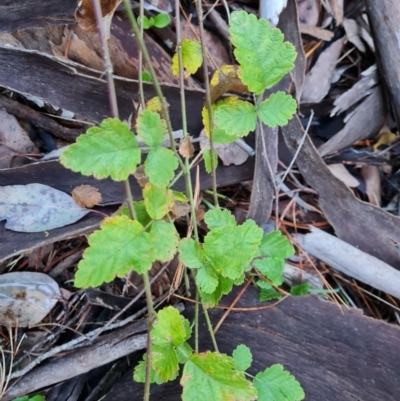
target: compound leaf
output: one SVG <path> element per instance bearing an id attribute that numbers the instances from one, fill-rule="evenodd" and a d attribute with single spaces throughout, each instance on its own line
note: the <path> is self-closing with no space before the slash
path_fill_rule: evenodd
<path id="1" fill-rule="evenodd" d="M 282 235 L 281 231 L 275 230 L 269 233 L 263 237 L 261 242 L 260 249 L 260 254 L 267 256 L 280 258 L 285 259 L 295 254 L 295 252 L 293 247 L 286 236 Z"/>
<path id="2" fill-rule="evenodd" d="M 150 229 L 150 239 L 153 245 L 154 251 L 154 259 L 162 262 L 166 262 L 172 259 L 176 252 L 177 246 L 179 242 L 179 237 L 175 227 L 173 224 L 160 220 L 153 223 Z"/>
<path id="3" fill-rule="evenodd" d="M 235 103 L 222 105 L 216 108 L 214 115 L 215 122 L 218 127 L 223 127 L 224 131 L 229 135 L 240 137 L 246 136 L 249 132 L 254 130 L 256 126 L 257 116 L 254 105 L 246 101 L 238 100 Z"/>
<path id="4" fill-rule="evenodd" d="M 207 400 L 220 401 L 233 400 L 250 401 L 256 399 L 256 392 L 251 383 L 247 381 L 243 373 L 239 372 L 234 369 L 235 364 L 234 360 L 226 355 L 213 352 L 207 352 L 199 354 L 192 354 L 184 366 L 181 382 L 183 388 L 182 401 L 202 401 Z"/>
<path id="5" fill-rule="evenodd" d="M 159 114 L 153 111 L 146 109 L 141 111 L 137 119 L 136 127 L 139 137 L 149 146 L 155 148 L 159 147 L 165 139 L 165 128 Z"/>
<path id="6" fill-rule="evenodd" d="M 224 227 L 236 227 L 236 222 L 235 218 L 228 210 L 214 209 L 205 213 L 204 220 L 210 230 L 216 229 Z"/>
<path id="7" fill-rule="evenodd" d="M 289 372 L 284 370 L 283 366 L 279 364 L 276 364 L 262 372 L 260 372 L 256 375 L 253 383 L 258 393 L 258 401 L 299 401 L 305 398 L 304 392 L 300 384 Z"/>
<path id="8" fill-rule="evenodd" d="M 178 248 L 179 254 L 179 260 L 183 263 L 188 267 L 192 269 L 196 269 L 201 268 L 204 264 L 204 255 L 203 251 L 201 247 L 198 243 L 191 239 L 185 237 L 181 242 Z"/>
<path id="9" fill-rule="evenodd" d="M 255 267 L 265 276 L 276 286 L 282 285 L 283 281 L 284 259 L 276 257 L 269 257 L 267 258 L 257 259 L 253 262 Z"/>
<path id="10" fill-rule="evenodd" d="M 277 125 L 282 126 L 286 125 L 292 117 L 296 111 L 296 102 L 292 96 L 288 95 L 281 91 L 273 94 L 259 105 L 256 111 L 258 116 L 263 122 L 265 124 L 274 129 Z"/>
<path id="11" fill-rule="evenodd" d="M 148 177 L 150 182 L 155 185 L 167 186 L 174 176 L 174 171 L 178 166 L 178 161 L 171 149 L 164 148 L 162 147 L 158 147 L 150 151 L 146 159 L 145 164 L 145 173 Z"/>
<path id="12" fill-rule="evenodd" d="M 124 216 L 115 216 L 105 220 L 101 226 L 101 229 L 96 231 L 88 237 L 89 246 L 85 251 L 83 255 L 83 260 L 79 263 L 77 272 L 75 276 L 75 286 L 80 288 L 95 287 L 103 283 L 112 281 L 116 276 L 121 277 L 133 269 L 139 273 L 143 273 L 149 270 L 154 260 L 152 245 L 149 234 L 143 231 L 143 227 L 139 222 L 131 220 Z"/>
<path id="13" fill-rule="evenodd" d="M 250 350 L 247 346 L 241 344 L 234 350 L 232 355 L 235 362 L 235 369 L 243 372 L 247 370 L 251 365 L 252 361 L 252 354 Z"/>
<path id="14" fill-rule="evenodd" d="M 134 173 L 138 164 L 140 163 L 140 150 L 133 134 L 129 129 L 127 125 L 115 118 L 102 121 L 99 127 L 92 127 L 87 130 L 86 134 L 78 137 L 76 143 L 71 145 L 64 151 L 60 157 L 61 163 L 66 167 L 85 176 L 93 175 L 97 179 L 102 179 L 111 176 L 112 180 L 119 181 L 126 180 L 130 174 Z"/>
<path id="15" fill-rule="evenodd" d="M 181 44 L 182 52 L 182 61 L 183 67 L 186 71 L 185 75 L 186 77 L 195 73 L 201 65 L 203 61 L 202 54 L 201 45 L 197 40 L 184 39 Z M 172 64 L 172 72 L 174 76 L 179 76 L 179 64 L 178 55 L 177 53 L 173 55 Z"/>
<path id="16" fill-rule="evenodd" d="M 234 51 L 235 56 L 241 66 L 239 75 L 243 83 L 248 86 L 249 90 L 258 95 L 262 93 L 265 89 L 270 88 L 280 81 L 287 73 L 293 69 L 296 56 L 295 48 L 289 43 L 283 41 L 284 37 L 281 31 L 276 28 L 272 28 L 268 21 L 264 19 L 257 19 L 255 15 L 246 13 L 244 10 L 237 12 L 233 12 L 231 16 L 229 30 L 232 44 L 237 48 Z"/>
<path id="17" fill-rule="evenodd" d="M 166 215 L 173 205 L 173 194 L 171 190 L 162 186 L 158 186 L 147 183 L 143 190 L 143 196 L 147 211 L 150 217 L 155 220 L 159 220 Z"/>

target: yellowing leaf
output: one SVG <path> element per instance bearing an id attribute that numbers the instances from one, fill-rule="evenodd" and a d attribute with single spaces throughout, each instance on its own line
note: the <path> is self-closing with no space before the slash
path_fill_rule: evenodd
<path id="1" fill-rule="evenodd" d="M 201 65 L 203 61 L 202 55 L 201 44 L 197 41 L 188 39 L 184 39 L 181 46 L 182 48 L 182 64 L 185 71 L 184 75 L 187 77 L 195 73 Z M 173 55 L 172 64 L 172 72 L 174 76 L 179 76 L 179 64 L 178 55 L 177 53 Z"/>
<path id="2" fill-rule="evenodd" d="M 235 56 L 241 66 L 239 74 L 243 83 L 248 87 L 250 91 L 258 95 L 262 93 L 265 89 L 270 88 L 280 81 L 294 66 L 294 61 L 296 57 L 296 53 L 294 47 L 288 42 L 283 42 L 284 38 L 282 32 L 276 28 L 272 28 L 268 21 L 264 19 L 257 19 L 255 15 L 246 13 L 244 10 L 237 12 L 233 12 L 231 16 L 229 32 L 231 36 L 231 42 L 236 48 L 234 51 Z"/>
<path id="3" fill-rule="evenodd" d="M 133 269 L 139 273 L 143 273 L 149 270 L 154 260 L 152 245 L 149 234 L 143 231 L 143 227 L 139 222 L 131 220 L 124 216 L 115 216 L 105 220 L 100 229 L 91 234 L 88 239 L 89 245 L 83 255 L 83 260 L 79 263 L 75 278 L 75 286 L 79 288 L 96 287 L 103 283 L 112 281 L 116 276 L 121 277 Z"/>
<path id="4" fill-rule="evenodd" d="M 117 118 L 103 120 L 99 127 L 93 127 L 89 128 L 85 135 L 79 136 L 75 144 L 70 145 L 60 156 L 61 163 L 66 167 L 85 176 L 93 175 L 96 179 L 101 179 L 109 177 L 116 181 L 122 181 L 127 179 L 129 175 L 134 173 L 138 164 L 140 163 L 140 150 L 133 134 L 129 129 L 127 125 L 123 123 Z"/>

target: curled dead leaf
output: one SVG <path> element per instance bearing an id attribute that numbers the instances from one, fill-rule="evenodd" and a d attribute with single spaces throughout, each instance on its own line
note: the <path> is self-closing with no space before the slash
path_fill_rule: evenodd
<path id="1" fill-rule="evenodd" d="M 100 203 L 102 199 L 102 197 L 98 189 L 89 185 L 82 185 L 75 188 L 72 192 L 72 197 L 78 205 L 82 207 L 91 208 Z"/>
<path id="2" fill-rule="evenodd" d="M 194 153 L 194 147 L 190 140 L 190 136 L 186 136 L 181 143 L 179 147 L 179 152 L 181 155 L 182 156 L 186 158 L 190 158 L 193 157 Z"/>
<path id="3" fill-rule="evenodd" d="M 144 165 L 139 165 L 141 166 L 138 166 L 134 174 L 133 174 L 136 179 L 141 187 L 144 187 L 149 181 L 149 180 L 144 171 Z"/>

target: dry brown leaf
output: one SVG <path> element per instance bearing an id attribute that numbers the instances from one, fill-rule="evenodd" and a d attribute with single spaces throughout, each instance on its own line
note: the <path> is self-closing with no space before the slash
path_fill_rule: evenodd
<path id="1" fill-rule="evenodd" d="M 181 143 L 179 147 L 179 152 L 181 155 L 182 156 L 186 158 L 190 158 L 193 157 L 194 152 L 194 148 L 193 144 L 192 144 L 189 136 L 186 136 Z"/>
<path id="2" fill-rule="evenodd" d="M 329 41 L 333 38 L 334 34 L 332 31 L 325 29 L 317 27 L 307 25 L 303 24 L 299 24 L 299 28 L 301 33 L 306 34 L 325 41 Z"/>
<path id="3" fill-rule="evenodd" d="M 343 9 L 344 4 L 344 0 L 329 0 L 330 5 L 335 18 L 336 22 L 337 25 L 341 25 L 343 21 L 344 10 Z"/>
<path id="4" fill-rule="evenodd" d="M 98 204 L 102 201 L 102 197 L 98 189 L 89 185 L 80 185 L 73 190 L 71 195 L 77 204 L 82 207 L 91 208 Z"/>
<path id="5" fill-rule="evenodd" d="M 92 0 L 81 0 L 78 4 L 78 6 L 75 12 L 75 17 L 80 27 L 84 30 L 92 32 L 97 32 L 98 29 L 97 26 L 96 18 Z M 116 9 L 123 0 L 100 0 L 101 7 L 102 11 L 103 21 L 103 25 L 107 40 L 110 36 L 110 30 L 112 18 Z"/>
<path id="6" fill-rule="evenodd" d="M 345 20 L 344 18 L 343 24 L 348 40 L 356 46 L 361 52 L 365 52 L 366 50 L 365 46 L 361 39 L 359 35 L 360 29 L 358 24 L 356 20 L 346 18 Z"/>
<path id="7" fill-rule="evenodd" d="M 369 202 L 374 205 L 380 207 L 381 201 L 381 181 L 379 169 L 377 166 L 371 165 L 363 165 L 361 169 L 361 174 L 365 180 L 366 188 L 366 193 L 368 196 Z"/>
<path id="8" fill-rule="evenodd" d="M 188 202 L 184 202 L 176 201 L 175 199 L 174 204 L 170 212 L 170 217 L 174 220 L 177 218 L 185 216 L 190 212 L 190 204 L 189 206 Z"/>
<path id="9" fill-rule="evenodd" d="M 133 174 L 136 179 L 141 187 L 144 187 L 149 181 L 149 180 L 144 171 L 144 165 L 139 165 L 136 170 L 134 174 Z"/>
<path id="10" fill-rule="evenodd" d="M 306 76 L 301 99 L 301 103 L 317 103 L 324 98 L 329 91 L 331 84 L 331 79 L 334 73 L 337 62 L 342 50 L 344 38 L 337 40 L 321 53 L 318 59 L 313 67 Z"/>
<path id="11" fill-rule="evenodd" d="M 338 163 L 334 164 L 328 165 L 328 167 L 331 173 L 349 187 L 358 187 L 360 183 L 359 182 L 347 169 L 342 163 Z"/>

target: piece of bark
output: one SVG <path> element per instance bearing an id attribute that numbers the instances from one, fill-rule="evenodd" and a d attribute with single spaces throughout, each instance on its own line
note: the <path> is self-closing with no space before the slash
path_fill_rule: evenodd
<path id="1" fill-rule="evenodd" d="M 146 348 L 147 338 L 147 334 L 136 334 L 146 330 L 146 321 L 132 324 L 116 332 L 104 336 L 92 346 L 84 348 L 80 348 L 67 355 L 55 359 L 38 367 L 27 374 L 19 381 L 16 382 L 2 398 L 2 401 L 8 401 L 35 391 L 41 388 L 60 382 L 87 372 L 93 369 L 118 359 L 136 351 Z"/>
<path id="2" fill-rule="evenodd" d="M 85 177 L 66 169 L 58 161 L 57 160 L 33 164 L 18 168 L 5 170 L 0 170 L 0 186 L 11 185 L 23 185 L 31 183 L 42 183 L 67 193 L 71 192 L 74 187 L 85 184 L 98 188 L 102 196 L 102 206 L 118 205 L 124 202 L 125 197 L 122 183 L 113 181 L 109 179 L 103 180 L 97 180 L 92 177 Z M 27 252 L 39 246 L 89 233 L 96 229 L 104 218 L 96 213 L 90 213 L 81 220 L 71 225 L 48 231 L 47 237 L 45 233 L 21 233 L 4 229 L 4 222 L 0 222 L 0 262 L 12 256 Z M 252 179 L 254 168 L 254 158 L 249 158 L 246 163 L 240 166 L 231 166 L 227 167 L 220 165 L 217 169 L 217 186 L 228 185 Z M 200 189 L 212 188 L 212 177 L 204 171 L 204 165 L 200 165 Z M 142 196 L 142 190 L 132 176 L 130 180 L 134 200 L 140 200 Z M 185 185 L 182 178 L 173 186 L 176 191 L 184 191 Z M 116 206 L 107 208 L 97 209 L 108 215 L 115 212 Z M 192 170 L 192 179 L 195 183 L 195 170 Z"/>
<path id="3" fill-rule="evenodd" d="M 71 111 L 98 122 L 110 116 L 108 91 L 106 81 L 100 78 L 99 72 L 70 61 L 61 61 L 54 57 L 33 51 L 4 47 L 0 47 L 0 85 L 9 90 L 32 95 L 39 98 L 55 107 Z M 114 77 L 117 94 L 118 105 L 121 119 L 128 119 L 134 110 L 132 100 L 138 100 L 138 82 L 127 78 Z M 189 134 L 198 134 L 203 127 L 201 113 L 204 101 L 204 91 L 197 89 L 187 89 L 186 94 L 186 108 L 191 111 L 191 118 L 187 120 Z M 178 86 L 163 84 L 162 89 L 168 103 L 172 125 L 174 129 L 180 129 L 182 125 L 180 99 L 180 90 Z M 145 83 L 144 88 L 146 100 L 156 96 L 153 85 Z"/>
<path id="4" fill-rule="evenodd" d="M 400 32 L 399 28 L 400 12 L 400 2 L 397 0 L 377 1 L 373 0 L 366 0 L 367 11 L 373 34 L 377 55 L 378 53 L 378 67 L 382 77 L 391 96 L 391 100 L 390 104 L 398 126 L 400 126 L 400 69 L 396 67 L 400 65 L 400 53 L 399 42 Z"/>
<path id="5" fill-rule="evenodd" d="M 395 269 L 382 261 L 327 233 L 315 227 L 310 227 L 312 233 L 306 234 L 299 234 L 294 236 L 299 245 L 309 254 L 322 260 L 330 266 L 339 271 L 370 286 L 400 299 L 400 271 Z"/>
<path id="6" fill-rule="evenodd" d="M 341 131 L 340 131 L 325 143 L 319 147 L 319 151 L 322 156 L 328 155 L 351 146 L 358 141 L 365 139 L 377 133 L 384 123 L 385 115 L 385 105 L 380 86 L 377 86 L 371 89 L 371 94 L 349 115 L 345 119 L 346 124 Z"/>
<path id="7" fill-rule="evenodd" d="M 400 270 L 400 255 L 398 251 L 398 244 L 400 244 L 400 219 L 370 204 L 358 200 L 345 184 L 332 175 L 308 136 L 307 136 L 298 154 L 296 162 L 302 175 L 309 185 L 318 192 L 320 206 L 325 217 L 333 227 L 337 236 L 341 239 L 369 254 L 374 256 L 395 268 Z M 293 154 L 297 151 L 299 143 L 304 135 L 304 131 L 297 116 L 282 129 L 286 145 Z"/>
<path id="8" fill-rule="evenodd" d="M 254 359 L 249 373 L 254 375 L 274 364 L 281 364 L 300 382 L 305 392 L 305 401 L 397 401 L 400 393 L 400 382 L 399 378 L 400 362 L 398 356 L 400 352 L 400 329 L 394 325 L 363 316 L 359 310 L 340 307 L 333 303 L 325 302 L 314 296 L 290 297 L 268 309 L 230 313 L 215 335 L 220 352 L 232 355 L 232 351 L 240 344 L 246 344 L 251 350 Z M 130 370 L 110 391 L 102 401 L 130 401 L 134 398 L 140 400 L 143 395 L 143 385 L 132 382 L 132 373 Z M 160 386 L 155 385 L 151 387 L 151 397 L 165 401 L 177 401 L 181 399 L 182 388 L 177 380 Z M 257 301 L 257 290 L 250 286 L 241 297 L 235 307 L 248 308 L 267 305 Z M 203 321 L 200 327 L 200 353 L 213 348 Z M 225 311 L 212 308 L 209 312 L 213 324 L 217 323 Z M 221 303 L 228 306 L 237 293 L 235 292 Z M 192 313 L 185 310 L 185 315 L 190 318 Z"/>

